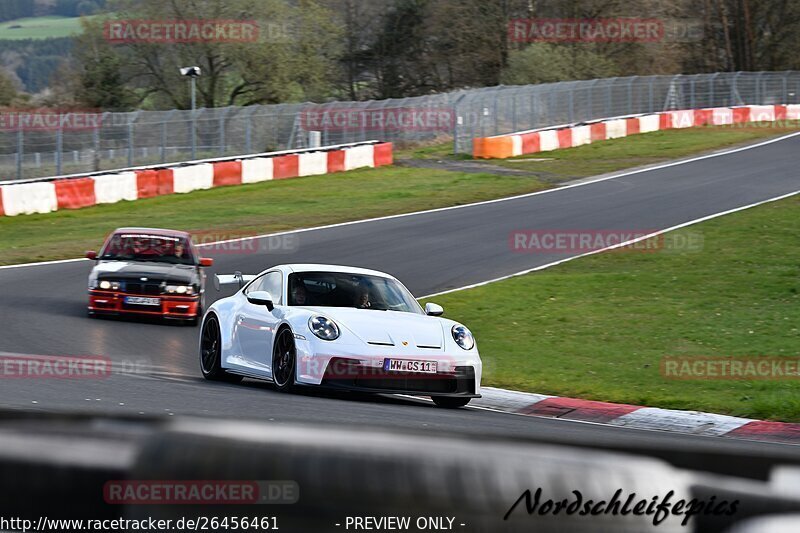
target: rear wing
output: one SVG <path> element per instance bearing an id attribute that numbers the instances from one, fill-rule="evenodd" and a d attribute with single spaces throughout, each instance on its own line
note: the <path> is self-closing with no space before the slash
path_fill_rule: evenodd
<path id="1" fill-rule="evenodd" d="M 255 279 L 256 275 L 244 275 L 240 270 L 231 275 L 222 275 L 214 274 L 214 286 L 217 291 L 220 291 L 222 286 L 235 285 L 240 289 L 247 283 Z"/>

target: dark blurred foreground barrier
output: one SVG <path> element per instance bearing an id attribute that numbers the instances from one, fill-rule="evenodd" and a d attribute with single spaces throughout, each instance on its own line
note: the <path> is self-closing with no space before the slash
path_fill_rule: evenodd
<path id="1" fill-rule="evenodd" d="M 143 420 L 72 417 L 7 415 L 0 425 L 0 517 L 109 519 L 113 518 L 178 520 L 193 517 L 275 517 L 281 531 L 347 531 L 348 517 L 410 517 L 413 532 L 417 518 L 453 518 L 452 530 L 468 532 L 541 531 L 725 531 L 743 520 L 800 511 L 797 467 L 778 467 L 768 483 L 678 469 L 659 459 L 573 447 L 402 432 L 373 431 L 359 428 L 310 427 L 200 419 Z M 136 480 L 167 481 L 183 480 L 288 481 L 299 489 L 292 503 L 264 505 L 109 505 L 104 490 L 109 484 Z M 629 514 L 604 512 L 584 516 L 579 512 L 603 502 L 610 508 L 616 492 L 620 511 L 630 497 Z M 669 495 L 670 513 L 650 512 Z M 696 510 L 684 526 L 688 506 Z M 686 502 L 680 513 L 673 511 L 680 500 Z M 630 511 L 642 500 L 639 515 Z M 556 514 L 556 502 L 566 500 Z M 530 515 L 526 506 L 536 506 Z"/>

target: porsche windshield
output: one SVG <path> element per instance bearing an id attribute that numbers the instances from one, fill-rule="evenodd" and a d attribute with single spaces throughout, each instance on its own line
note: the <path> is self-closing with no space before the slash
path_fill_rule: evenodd
<path id="1" fill-rule="evenodd" d="M 112 236 L 106 244 L 99 258 L 103 260 L 144 261 L 158 262 L 187 265 L 192 265 L 196 263 L 190 244 L 186 238 L 161 235 L 119 233 Z"/>
<path id="2" fill-rule="evenodd" d="M 401 311 L 422 314 L 420 306 L 409 292 L 399 283 L 392 279 L 376 276 L 335 272 L 304 272 L 289 274 L 289 304 L 295 306 L 353 307 L 360 309 Z"/>

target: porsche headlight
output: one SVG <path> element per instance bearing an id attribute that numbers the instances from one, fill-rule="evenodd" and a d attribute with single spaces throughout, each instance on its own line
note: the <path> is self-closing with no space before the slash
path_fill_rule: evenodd
<path id="1" fill-rule="evenodd" d="M 166 292 L 172 294 L 187 295 L 191 295 L 195 292 L 193 286 L 189 285 L 167 285 L 165 289 Z"/>
<path id="2" fill-rule="evenodd" d="M 308 322 L 309 329 L 314 333 L 314 335 L 323 340 L 331 341 L 337 339 L 340 334 L 338 327 L 333 321 L 323 316 L 311 316 Z"/>
<path id="3" fill-rule="evenodd" d="M 454 341 L 464 350 L 471 350 L 475 344 L 474 338 L 471 332 L 464 325 L 454 325 L 451 330 Z"/>
<path id="4" fill-rule="evenodd" d="M 99 288 L 103 290 L 119 290 L 120 288 L 120 283 L 115 281 L 112 281 L 104 280 L 99 282 Z"/>

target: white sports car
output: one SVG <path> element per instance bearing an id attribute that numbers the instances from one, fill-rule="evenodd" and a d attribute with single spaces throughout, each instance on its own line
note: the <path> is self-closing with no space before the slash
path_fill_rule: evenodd
<path id="1" fill-rule="evenodd" d="M 271 380 L 279 391 L 287 391 L 302 385 L 333 387 L 373 393 L 397 393 L 428 396 L 440 407 L 460 407 L 480 396 L 481 360 L 472 334 L 464 325 L 439 317 L 444 311 L 439 305 L 428 303 L 424 310 L 405 287 L 389 274 L 366 269 L 328 265 L 294 264 L 273 267 L 255 276 L 235 275 L 215 277 L 216 284 L 240 284 L 235 295 L 216 301 L 205 313 L 200 336 L 200 365 L 205 379 L 235 382 L 247 377 Z"/>

